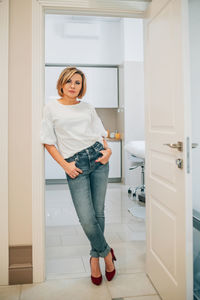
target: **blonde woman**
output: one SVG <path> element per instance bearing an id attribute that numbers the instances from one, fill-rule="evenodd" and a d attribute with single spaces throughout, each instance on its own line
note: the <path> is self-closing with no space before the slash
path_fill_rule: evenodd
<path id="1" fill-rule="evenodd" d="M 115 274 L 114 260 L 116 260 L 113 249 L 107 243 L 104 236 L 105 219 L 104 214 L 104 205 L 108 179 L 109 165 L 109 159 L 112 153 L 105 139 L 106 133 L 105 129 L 94 108 L 91 104 L 79 100 L 86 94 L 86 79 L 84 73 L 80 70 L 74 67 L 67 67 L 61 73 L 58 79 L 57 86 L 58 93 L 61 98 L 51 101 L 45 105 L 40 135 L 41 142 L 50 154 L 65 171 L 72 199 L 81 225 L 91 245 L 90 257 L 91 275 L 91 281 L 97 285 L 101 284 L 102 278 L 99 262 L 100 257 L 104 258 L 105 264 L 105 273 L 107 280 L 111 281 Z M 58 151 L 55 145 L 56 143 L 58 147 Z"/>

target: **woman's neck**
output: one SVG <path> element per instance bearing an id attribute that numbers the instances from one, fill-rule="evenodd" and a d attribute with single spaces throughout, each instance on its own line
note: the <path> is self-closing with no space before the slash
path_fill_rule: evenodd
<path id="1" fill-rule="evenodd" d="M 62 97 L 64 98 L 61 98 L 60 97 L 59 102 L 64 104 L 67 105 L 72 105 L 78 102 L 76 98 Z"/>

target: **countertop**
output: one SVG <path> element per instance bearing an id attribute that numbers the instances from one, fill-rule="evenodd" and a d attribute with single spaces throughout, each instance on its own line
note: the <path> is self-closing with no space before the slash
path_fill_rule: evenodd
<path id="1" fill-rule="evenodd" d="M 106 140 L 109 141 L 113 142 L 117 142 L 123 140 L 120 138 L 121 139 L 112 138 L 108 138 L 107 136 Z"/>

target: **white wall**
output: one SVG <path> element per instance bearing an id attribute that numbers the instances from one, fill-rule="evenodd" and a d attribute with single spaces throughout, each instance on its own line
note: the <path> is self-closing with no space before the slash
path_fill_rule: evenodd
<path id="1" fill-rule="evenodd" d="M 125 72 L 124 81 L 124 94 L 125 98 L 124 121 L 124 126 L 125 138 L 124 142 L 125 144 L 130 141 L 135 140 L 144 140 L 144 104 L 143 97 L 144 99 L 143 82 L 143 62 L 124 62 L 124 74 Z M 125 183 L 131 186 L 135 186 L 140 185 L 141 181 L 141 168 L 137 168 L 136 170 L 129 171 L 129 165 L 130 163 L 128 159 L 128 155 L 125 151 Z"/>
<path id="2" fill-rule="evenodd" d="M 122 21 L 123 31 L 124 37 L 123 35 L 124 55 L 124 61 L 128 61 L 143 62 L 144 58 L 143 57 L 143 19 L 136 19 L 124 18 Z"/>
<path id="3" fill-rule="evenodd" d="M 189 0 L 190 20 L 190 47 L 191 69 L 191 85 L 192 107 L 192 143 L 199 143 L 198 149 L 193 149 L 192 152 L 192 161 L 193 159 L 192 168 L 193 173 L 192 178 L 192 183 L 193 187 L 192 191 L 193 195 L 193 208 L 200 212 L 200 186 L 199 182 L 200 174 L 200 119 L 199 115 L 200 113 L 200 86 L 199 82 L 200 74 L 200 19 L 200 0 Z"/>
<path id="4" fill-rule="evenodd" d="M 121 64 L 122 60 L 121 35 L 120 18 L 97 17 L 81 16 L 71 16 L 50 14 L 45 16 L 45 51 L 46 63 L 56 63 L 89 64 Z"/>
<path id="5" fill-rule="evenodd" d="M 130 141 L 135 140 L 144 140 L 144 88 L 143 59 L 143 19 L 134 19 L 124 18 L 122 23 L 123 31 L 124 57 L 124 78 L 123 82 L 124 98 L 124 144 Z M 131 171 L 129 169 L 129 164 L 128 155 L 125 151 L 124 155 L 125 169 L 125 184 L 135 187 L 141 183 L 141 168 Z"/>

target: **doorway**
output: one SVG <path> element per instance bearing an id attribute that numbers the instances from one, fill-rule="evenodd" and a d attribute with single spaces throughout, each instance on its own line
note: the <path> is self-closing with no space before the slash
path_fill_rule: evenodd
<path id="1" fill-rule="evenodd" d="M 90 16 L 83 16 L 60 14 L 56 11 L 56 14 L 45 14 L 45 102 L 52 101 L 58 97 L 56 89 L 56 81 L 63 68 L 68 65 L 75 65 L 85 72 L 88 83 L 87 93 L 83 100 L 94 105 L 105 127 L 110 132 L 109 145 L 112 149 L 114 159 L 110 161 L 109 182 L 107 196 L 106 217 L 108 231 L 106 233 L 109 242 L 115 244 L 122 259 L 119 269 L 125 273 L 136 270 L 144 272 L 145 252 L 145 203 L 138 201 L 138 196 L 128 195 L 128 187 L 140 186 L 141 172 L 140 166 L 133 171 L 129 171 L 129 162 L 124 147 L 126 143 L 137 139 L 144 140 L 144 112 L 143 89 L 143 23 L 142 19 Z M 88 264 L 89 259 L 88 252 L 88 242 L 83 233 L 78 221 L 67 186 L 65 174 L 58 164 L 51 158 L 47 151 L 45 151 L 45 177 L 46 183 L 45 200 L 46 222 L 46 279 L 62 277 L 67 278 L 89 275 Z M 111 136 L 117 130 L 123 138 L 116 140 Z M 103 102 L 107 95 L 100 93 L 107 88 L 108 98 Z M 98 78 L 98 82 L 94 83 L 94 78 Z M 97 86 L 101 79 L 100 86 L 102 90 Z M 91 86 L 95 86 L 95 93 Z M 134 80 L 134 89 L 131 85 Z"/>
<path id="2" fill-rule="evenodd" d="M 38 144 L 38 137 L 34 133 L 40 131 L 40 124 L 44 100 L 44 65 L 45 63 L 43 54 L 44 44 L 44 13 L 55 12 L 60 8 L 56 3 L 57 2 L 46 5 L 45 1 L 41 2 L 33 1 L 33 55 L 33 99 L 36 99 L 33 102 L 33 129 L 34 127 L 33 135 L 33 165 L 32 163 L 33 174 L 41 174 L 41 176 L 33 176 L 33 207 L 32 205 L 33 213 L 33 263 L 34 267 L 33 272 L 33 282 L 40 282 L 45 280 L 45 250 L 44 246 L 45 228 L 44 212 L 45 209 L 44 204 L 45 191 L 44 186 L 44 176 L 45 172 L 44 167 L 44 151 L 42 146 L 40 149 L 34 146 Z M 107 15 L 115 17 L 144 17 L 144 12 L 147 7 L 147 3 L 137 3 L 125 9 L 125 5 L 123 11 L 117 6 L 113 4 L 112 13 L 109 8 L 96 6 L 91 8 L 88 4 L 87 11 L 87 15 Z M 60 7 L 63 13 L 67 12 L 72 14 L 77 13 L 85 15 L 85 10 L 81 4 L 73 8 L 67 2 Z"/>

